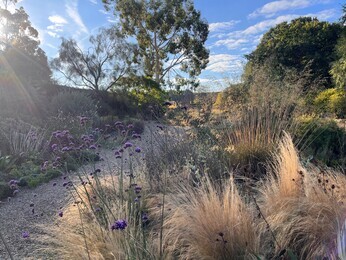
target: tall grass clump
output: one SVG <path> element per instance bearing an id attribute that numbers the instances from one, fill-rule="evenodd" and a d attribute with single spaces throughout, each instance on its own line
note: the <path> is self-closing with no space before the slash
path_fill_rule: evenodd
<path id="1" fill-rule="evenodd" d="M 285 111 L 280 113 L 268 107 L 264 108 L 253 108 L 243 113 L 243 115 L 228 128 L 224 130 L 223 139 L 221 143 L 229 153 L 229 159 L 236 171 L 245 176 L 254 179 L 258 179 L 266 173 L 266 169 L 265 165 L 270 161 L 284 130 L 289 130 L 292 126 L 292 121 L 289 115 L 289 111 Z"/>
<path id="2" fill-rule="evenodd" d="M 142 173 L 143 169 L 140 165 L 142 161 L 142 150 L 139 146 L 140 135 L 135 133 L 131 136 L 133 125 L 123 125 L 120 121 L 114 124 L 121 130 L 118 139 L 122 140 L 119 147 L 113 151 L 111 157 L 104 157 L 109 168 L 101 170 L 95 166 L 83 166 L 77 173 L 78 181 L 69 180 L 64 183 L 71 193 L 74 203 L 61 211 L 61 231 L 66 237 L 63 243 L 62 255 L 78 259 L 155 259 L 159 254 L 159 245 L 153 243 L 155 234 L 149 228 L 150 221 L 146 204 L 148 185 Z M 93 150 L 97 154 L 98 148 Z"/>
<path id="3" fill-rule="evenodd" d="M 9 119 L 3 120 L 0 124 L 0 135 L 5 142 L 1 145 L 0 151 L 13 155 L 19 156 L 28 156 L 29 154 L 40 153 L 45 148 L 46 142 L 45 136 L 46 134 L 45 130 L 20 120 Z"/>
<path id="4" fill-rule="evenodd" d="M 251 206 L 245 204 L 240 196 L 232 179 L 225 181 L 224 186 L 215 186 L 207 176 L 198 187 L 186 184 L 178 185 L 174 194 L 168 195 L 168 199 L 172 208 L 172 214 L 168 216 L 164 226 L 167 249 L 171 254 L 171 258 L 184 259 L 251 259 L 259 250 L 259 238 L 256 233 L 256 224 L 253 219 L 253 211 Z"/>
<path id="5" fill-rule="evenodd" d="M 345 176 L 337 172 L 326 170 L 319 170 L 312 167 L 304 169 L 299 162 L 298 157 L 291 138 L 286 134 L 279 146 L 279 151 L 275 157 L 273 171 L 264 185 L 260 190 L 260 201 L 259 206 L 263 214 L 266 221 L 261 224 L 263 240 L 267 246 L 274 242 L 275 246 L 274 252 L 277 254 L 281 251 L 290 249 L 297 255 L 299 259 L 319 259 L 325 257 L 329 259 L 338 259 L 337 235 L 341 228 L 339 224 L 344 222 L 346 217 L 345 194 L 346 180 Z M 271 242 L 267 239 L 274 233 L 275 240 Z M 267 248 L 267 252 L 273 249 Z"/>

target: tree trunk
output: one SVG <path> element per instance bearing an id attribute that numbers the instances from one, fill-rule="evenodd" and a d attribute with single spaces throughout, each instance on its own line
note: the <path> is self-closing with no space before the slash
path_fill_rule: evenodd
<path id="1" fill-rule="evenodd" d="M 159 53 L 157 43 L 157 34 L 155 30 L 154 35 L 154 40 L 155 56 L 155 79 L 156 83 L 160 85 L 160 65 L 159 61 L 160 61 Z"/>

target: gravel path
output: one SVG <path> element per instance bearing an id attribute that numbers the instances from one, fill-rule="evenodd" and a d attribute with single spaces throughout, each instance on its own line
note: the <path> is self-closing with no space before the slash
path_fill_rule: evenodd
<path id="1" fill-rule="evenodd" d="M 23 188 L 16 196 L 0 204 L 0 231 L 7 242 L 14 259 L 60 259 L 56 250 L 59 248 L 60 235 L 49 230 L 51 226 L 58 225 L 59 211 L 68 205 L 72 200 L 70 193 L 62 184 L 67 181 L 62 178 L 58 178 L 50 181 L 49 183 L 45 183 L 34 189 Z M 100 169 L 105 172 L 117 168 L 117 161 L 114 157 L 112 150 L 102 150 L 100 154 L 105 160 L 96 163 L 95 167 Z M 135 145 L 141 146 L 144 151 L 153 141 L 153 132 L 157 133 L 162 131 L 153 123 L 147 125 L 142 136 L 142 140 L 134 141 Z M 4 245 L 0 239 L 0 260 L 10 259 Z M 68 177 L 75 183 L 79 181 L 75 173 Z M 25 239 L 21 236 L 24 231 L 29 232 L 30 237 Z"/>

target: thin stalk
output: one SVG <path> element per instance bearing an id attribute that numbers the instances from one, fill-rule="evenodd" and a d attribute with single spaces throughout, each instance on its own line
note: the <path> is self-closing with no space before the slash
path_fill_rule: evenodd
<path id="1" fill-rule="evenodd" d="M 162 204 L 161 221 L 160 226 L 161 224 L 160 231 L 160 259 L 163 259 L 163 229 L 164 219 L 165 201 L 166 187 L 167 173 L 167 169 L 164 174 L 164 184 L 163 191 Z"/>

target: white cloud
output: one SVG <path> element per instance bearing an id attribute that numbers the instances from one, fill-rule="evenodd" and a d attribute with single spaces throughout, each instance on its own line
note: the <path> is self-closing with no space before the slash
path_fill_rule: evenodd
<path id="1" fill-rule="evenodd" d="M 320 20 L 327 20 L 333 18 L 337 18 L 339 12 L 335 9 L 328 9 L 320 12 L 301 15 L 294 14 L 278 16 L 278 17 L 271 19 L 266 19 L 246 28 L 245 30 L 234 31 L 227 34 L 219 34 L 218 40 L 210 46 L 211 48 L 223 46 L 231 50 L 238 49 L 244 53 L 248 53 L 256 47 L 260 41 L 263 34 L 271 28 L 283 22 L 288 22 L 299 17 L 316 17 Z"/>
<path id="2" fill-rule="evenodd" d="M 240 22 L 238 21 L 233 20 L 228 22 L 224 22 L 210 23 L 209 26 L 209 31 L 211 32 L 222 31 L 230 29 L 236 24 Z"/>
<path id="3" fill-rule="evenodd" d="M 52 15 L 54 16 L 50 16 L 48 17 L 49 21 L 53 23 L 54 24 L 67 24 L 67 23 L 66 19 L 61 16 L 57 15 Z"/>
<path id="4" fill-rule="evenodd" d="M 278 24 L 287 21 L 289 21 L 298 17 L 298 15 L 282 15 L 284 16 L 280 16 L 274 19 L 271 19 L 265 20 L 255 24 L 255 25 L 249 27 L 243 31 L 243 34 L 248 35 L 252 34 L 256 34 L 261 33 Z"/>
<path id="5" fill-rule="evenodd" d="M 47 27 L 47 34 L 54 38 L 58 38 L 60 35 L 57 33 L 63 32 L 63 27 L 67 24 L 68 24 L 67 20 L 63 17 L 58 15 L 51 15 L 53 16 L 49 16 L 48 19 L 52 24 L 48 26 Z"/>
<path id="6" fill-rule="evenodd" d="M 83 21 L 78 11 L 78 0 L 73 0 L 75 1 L 66 1 L 66 6 L 65 4 L 67 14 L 68 14 L 73 21 L 78 25 L 80 31 L 85 32 L 83 33 L 88 33 L 88 30 Z"/>
<path id="7" fill-rule="evenodd" d="M 262 21 L 254 25 L 249 27 L 242 32 L 246 35 L 262 33 L 266 31 L 270 28 L 275 26 L 280 23 L 284 22 L 288 22 L 299 17 L 316 17 L 320 20 L 327 20 L 337 15 L 337 10 L 333 9 L 328 9 L 317 13 L 311 13 L 303 15 L 298 15 L 294 14 L 290 15 L 285 15 L 279 16 L 274 19 L 270 19 Z"/>
<path id="8" fill-rule="evenodd" d="M 338 15 L 338 10 L 334 9 L 326 9 L 328 10 L 324 10 L 318 13 L 304 15 L 307 16 L 316 17 L 320 20 L 327 20 L 331 18 L 336 18 Z"/>
<path id="9" fill-rule="evenodd" d="M 220 54 L 213 54 L 215 55 L 210 55 L 209 59 L 209 63 L 206 69 L 207 70 L 214 72 L 222 73 L 229 72 L 234 72 L 241 71 L 243 66 L 243 59 L 240 55 Z"/>
<path id="10" fill-rule="evenodd" d="M 103 14 L 105 15 L 109 15 L 109 12 L 103 9 L 99 9 L 98 11 Z"/>
<path id="11" fill-rule="evenodd" d="M 97 0 L 89 0 L 89 2 L 91 2 L 93 4 L 97 4 Z"/>
<path id="12" fill-rule="evenodd" d="M 60 24 L 53 24 L 55 25 L 51 25 L 47 26 L 47 29 L 53 31 L 57 32 L 61 32 L 63 31 L 62 27 L 64 26 Z"/>
<path id="13" fill-rule="evenodd" d="M 239 48 L 242 45 L 249 42 L 249 40 L 245 38 L 237 39 L 229 38 L 227 39 L 219 40 L 211 47 L 218 46 L 225 46 L 230 50 Z"/>
<path id="14" fill-rule="evenodd" d="M 311 5 L 312 3 L 311 1 L 307 0 L 281 0 L 277 1 L 269 2 L 249 15 L 249 18 L 254 18 L 263 15 L 267 17 L 270 17 L 281 11 L 289 10 L 302 9 L 307 7 Z"/>
<path id="15" fill-rule="evenodd" d="M 49 31 L 47 32 L 48 34 L 49 35 L 54 38 L 58 38 L 60 36 L 58 34 L 54 32 Z"/>

